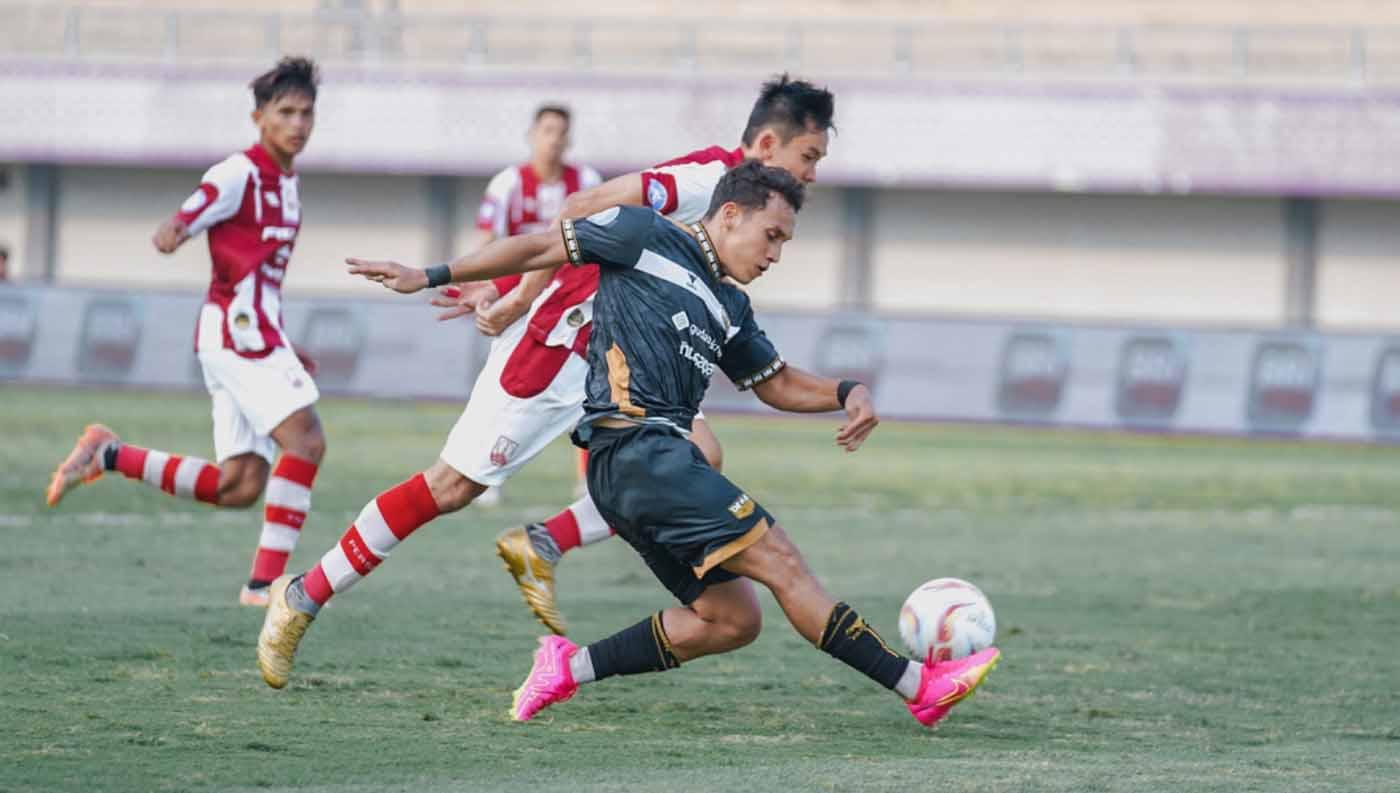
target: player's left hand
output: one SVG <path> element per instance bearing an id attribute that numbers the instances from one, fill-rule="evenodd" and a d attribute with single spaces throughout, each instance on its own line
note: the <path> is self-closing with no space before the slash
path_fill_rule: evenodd
<path id="1" fill-rule="evenodd" d="M 480 332 L 488 336 L 498 336 L 528 311 L 529 304 L 523 304 L 519 301 L 512 299 L 511 292 L 508 295 L 494 302 L 485 299 L 477 305 L 476 323 Z"/>
<path id="2" fill-rule="evenodd" d="M 393 261 L 377 261 L 354 258 L 347 258 L 348 272 L 353 275 L 363 275 L 366 279 L 379 283 L 387 288 L 400 293 L 410 294 L 428 287 L 427 273 L 422 269 L 406 267 Z"/>
<path id="3" fill-rule="evenodd" d="M 836 443 L 848 452 L 855 452 L 880 423 L 873 405 L 873 397 L 868 387 L 862 384 L 853 388 L 847 396 L 844 409 L 849 420 L 836 433 Z"/>

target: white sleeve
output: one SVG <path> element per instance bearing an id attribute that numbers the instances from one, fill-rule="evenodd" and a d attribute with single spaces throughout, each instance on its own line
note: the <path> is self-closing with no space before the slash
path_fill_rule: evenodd
<path id="1" fill-rule="evenodd" d="M 491 232 L 498 237 L 507 237 L 509 227 L 508 223 L 509 211 L 512 195 L 519 183 L 518 170 L 512 167 L 501 171 L 489 182 L 478 210 L 476 226 L 479 230 Z"/>
<path id="2" fill-rule="evenodd" d="M 694 222 L 700 220 L 708 208 L 715 187 L 727 169 L 722 161 L 716 160 L 705 163 L 686 163 L 649 169 L 643 172 L 643 193 L 647 204 L 657 211 L 670 216 L 680 222 Z"/>
<path id="3" fill-rule="evenodd" d="M 187 198 L 175 216 L 185 224 L 191 237 L 235 216 L 243 202 L 244 196 L 253 167 L 247 157 L 241 154 L 235 154 L 208 169 L 202 178 L 198 189 Z"/>

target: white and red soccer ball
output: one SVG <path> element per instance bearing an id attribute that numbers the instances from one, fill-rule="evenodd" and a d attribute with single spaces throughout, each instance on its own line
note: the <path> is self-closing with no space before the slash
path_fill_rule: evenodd
<path id="1" fill-rule="evenodd" d="M 900 634 L 908 650 L 921 661 L 931 656 L 936 662 L 961 658 L 991 646 L 996 634 L 995 614 L 985 595 L 975 585 L 956 578 L 939 578 L 927 582 L 913 591 L 905 601 L 899 615 Z"/>

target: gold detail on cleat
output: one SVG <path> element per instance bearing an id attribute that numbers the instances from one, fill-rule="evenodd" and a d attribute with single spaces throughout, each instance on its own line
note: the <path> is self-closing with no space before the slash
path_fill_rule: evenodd
<path id="1" fill-rule="evenodd" d="M 298 645 L 315 616 L 291 608 L 286 598 L 287 589 L 293 579 L 287 574 L 275 580 L 268 588 L 269 600 L 263 626 L 259 635 L 257 647 L 257 661 L 264 680 L 269 686 L 279 689 L 285 687 L 289 679 Z"/>
<path id="2" fill-rule="evenodd" d="M 82 484 L 86 484 L 101 478 L 104 472 L 100 455 L 106 445 L 118 439 L 115 433 L 101 424 L 91 424 L 86 427 L 68 456 L 53 472 L 46 494 L 46 502 L 49 507 L 55 507 L 68 491 Z"/>
<path id="3" fill-rule="evenodd" d="M 1001 657 L 999 653 L 988 662 L 965 670 L 952 680 L 955 685 L 954 690 L 937 701 L 937 706 L 950 706 L 972 695 L 985 679 L 995 668 Z"/>
<path id="4" fill-rule="evenodd" d="M 541 558 L 534 548 L 524 527 L 506 529 L 496 540 L 497 555 L 503 560 L 506 570 L 514 579 L 527 605 L 542 624 L 555 634 L 565 635 L 567 624 L 557 608 L 553 565 Z"/>

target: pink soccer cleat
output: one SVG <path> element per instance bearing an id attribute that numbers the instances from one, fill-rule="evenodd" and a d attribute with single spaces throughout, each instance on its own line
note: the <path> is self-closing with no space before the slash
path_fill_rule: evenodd
<path id="1" fill-rule="evenodd" d="M 550 705 L 566 701 L 577 692 L 578 687 L 571 674 L 569 660 L 578 647 L 563 636 L 552 635 L 540 638 L 530 673 L 514 693 L 511 714 L 515 721 L 528 721 L 539 712 Z"/>
<path id="2" fill-rule="evenodd" d="M 68 491 L 80 485 L 94 482 L 103 475 L 102 455 L 109 444 L 120 441 L 115 433 L 101 424 L 92 424 L 87 426 L 67 458 L 54 471 L 45 497 L 48 507 L 55 507 Z"/>
<path id="3" fill-rule="evenodd" d="M 948 714 L 952 707 L 973 693 L 997 664 L 1000 658 L 1000 651 L 993 646 L 958 660 L 935 662 L 927 661 L 923 667 L 919 691 L 915 699 L 907 703 L 911 714 L 923 725 L 931 727 Z"/>

